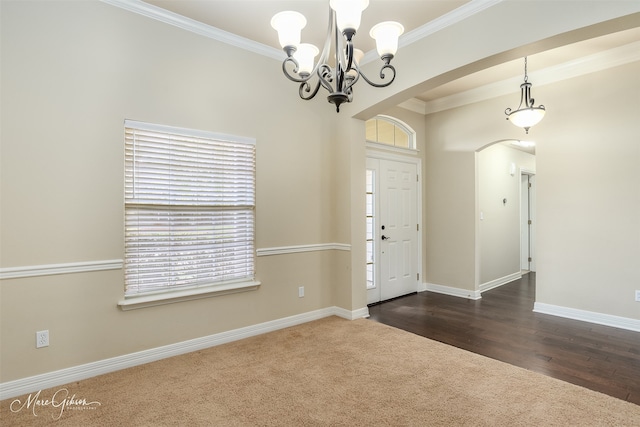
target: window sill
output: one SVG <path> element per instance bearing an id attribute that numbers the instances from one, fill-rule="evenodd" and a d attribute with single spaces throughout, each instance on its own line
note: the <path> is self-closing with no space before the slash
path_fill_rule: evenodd
<path id="1" fill-rule="evenodd" d="M 118 302 L 118 306 L 124 311 L 186 301 L 249 291 L 257 290 L 261 283 L 258 281 L 251 281 L 249 282 L 242 282 L 218 285 L 207 287 L 194 288 L 185 290 L 129 297 Z"/>

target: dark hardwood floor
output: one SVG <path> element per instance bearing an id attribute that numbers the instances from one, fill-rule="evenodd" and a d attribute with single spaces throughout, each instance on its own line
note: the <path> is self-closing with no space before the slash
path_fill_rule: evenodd
<path id="1" fill-rule="evenodd" d="M 370 319 L 495 359 L 625 400 L 640 405 L 640 333 L 537 313 L 533 312 L 535 289 L 535 273 L 528 273 L 520 279 L 482 294 L 482 299 L 476 301 L 430 292 L 422 292 L 369 306 Z"/>

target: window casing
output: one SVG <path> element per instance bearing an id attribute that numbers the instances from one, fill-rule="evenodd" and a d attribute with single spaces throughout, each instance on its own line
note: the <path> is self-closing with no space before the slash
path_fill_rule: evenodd
<path id="1" fill-rule="evenodd" d="M 125 299 L 180 291 L 183 296 L 189 289 L 202 294 L 202 288 L 219 287 L 227 290 L 255 280 L 255 143 L 253 139 L 130 121 L 125 121 Z"/>
<path id="2" fill-rule="evenodd" d="M 379 115 L 365 122 L 366 138 L 367 142 L 380 144 L 404 150 L 416 150 L 415 133 L 409 126 L 390 116 Z"/>

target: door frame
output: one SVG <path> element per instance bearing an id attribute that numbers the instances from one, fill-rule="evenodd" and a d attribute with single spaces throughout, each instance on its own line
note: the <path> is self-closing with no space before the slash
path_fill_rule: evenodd
<path id="1" fill-rule="evenodd" d="M 416 217 L 418 225 L 417 242 L 416 246 L 418 251 L 417 258 L 417 270 L 420 276 L 416 291 L 427 291 L 426 284 L 424 279 L 423 262 L 423 241 L 422 237 L 423 233 L 422 200 L 423 185 L 422 172 L 422 162 L 421 158 L 410 155 L 406 155 L 395 152 L 389 152 L 366 147 L 366 160 L 372 159 L 375 160 L 386 160 L 404 163 L 412 164 L 416 166 L 417 179 L 416 188 L 416 209 L 417 207 Z M 379 227 L 374 227 L 374 241 L 379 241 L 381 236 Z M 376 279 L 379 277 L 379 260 L 374 259 L 375 270 L 374 275 Z M 379 209 L 376 198 L 376 206 L 373 208 L 379 217 Z M 377 251 L 375 251 L 374 256 L 378 256 Z M 366 224 L 366 217 L 362 221 Z M 362 242 L 363 246 L 367 242 Z"/>
<path id="2" fill-rule="evenodd" d="M 531 219 L 531 225 L 528 226 L 528 238 L 526 243 L 528 244 L 528 254 L 531 260 L 528 264 L 528 271 L 536 272 L 536 252 L 535 248 L 537 223 L 536 212 L 536 175 L 535 171 L 520 169 L 521 184 L 523 176 L 527 176 L 528 187 L 526 193 L 521 185 L 520 198 L 521 198 L 520 221 L 521 228 L 520 233 L 520 239 L 521 257 L 520 255 L 521 271 L 523 267 L 524 248 L 523 229 L 527 227 L 526 221 Z M 525 216 L 524 207 L 526 204 L 528 211 Z M 525 198 L 529 201 L 525 204 Z"/>

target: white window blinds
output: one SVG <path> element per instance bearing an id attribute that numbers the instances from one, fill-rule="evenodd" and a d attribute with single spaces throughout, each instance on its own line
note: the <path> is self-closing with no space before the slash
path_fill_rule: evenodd
<path id="1" fill-rule="evenodd" d="M 254 279 L 255 167 L 255 141 L 251 139 L 129 121 L 125 121 L 125 297 L 158 292 L 250 280 Z"/>

